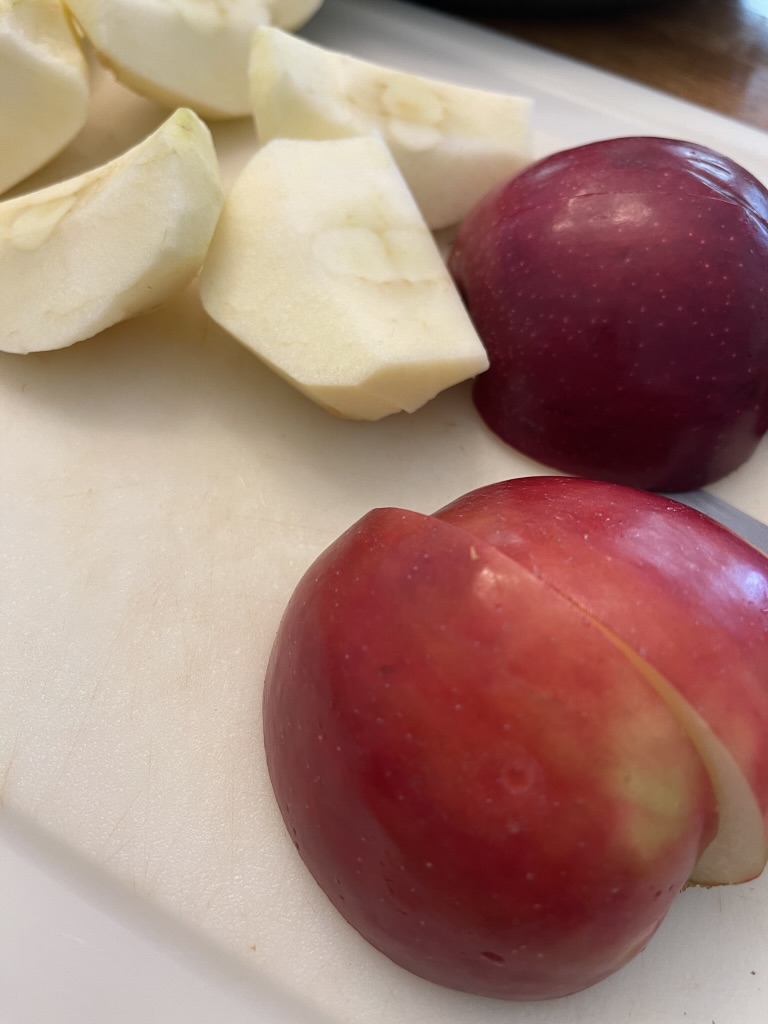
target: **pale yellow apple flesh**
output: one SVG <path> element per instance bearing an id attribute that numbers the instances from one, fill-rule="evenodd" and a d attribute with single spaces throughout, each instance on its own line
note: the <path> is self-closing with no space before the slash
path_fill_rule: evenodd
<path id="1" fill-rule="evenodd" d="M 255 155 L 230 192 L 201 274 L 200 284 L 203 303 L 210 316 L 314 401 L 341 416 L 374 420 L 397 411 L 416 409 L 440 391 L 485 369 L 486 357 L 434 241 L 384 143 L 372 137 L 321 142 L 274 140 Z"/>
<path id="2" fill-rule="evenodd" d="M 753 879 L 761 873 L 768 860 L 768 842 L 760 806 L 746 776 L 732 754 L 706 721 L 666 678 L 601 623 L 594 619 L 596 625 L 617 645 L 663 699 L 688 734 L 709 774 L 718 810 L 718 826 L 716 835 L 700 856 L 691 876 L 690 882 L 705 885 L 732 884 Z"/>
<path id="3" fill-rule="evenodd" d="M 85 123 L 89 101 L 89 76 L 84 54 L 59 0 L 0 0 L 0 193 L 7 190 L 47 163 L 77 135 Z"/>
<path id="4" fill-rule="evenodd" d="M 21 353 L 61 348 L 91 337 L 115 323 L 156 306 L 185 286 L 200 268 L 224 200 L 218 162 L 208 127 L 191 111 L 181 109 L 139 145 L 113 161 L 77 177 L 0 204 L 0 291 L 4 298 L 0 334 L 0 350 Z"/>
<path id="5" fill-rule="evenodd" d="M 286 29 L 294 29 L 305 23 L 322 4 L 321 0 L 165 0 L 65 0 L 102 63 L 111 69 L 122 83 L 137 92 L 170 107 L 188 106 L 206 118 L 230 118 L 246 116 L 250 113 L 247 71 L 252 34 L 258 26 L 273 24 Z"/>
<path id="6" fill-rule="evenodd" d="M 484 194 L 532 160 L 530 133 L 530 99 L 463 87 L 363 61 L 313 44 L 268 26 L 256 30 L 251 53 L 250 84 L 254 118 L 261 142 L 280 137 L 323 139 L 375 134 L 388 144 L 430 227 L 436 230 L 459 222 Z"/>

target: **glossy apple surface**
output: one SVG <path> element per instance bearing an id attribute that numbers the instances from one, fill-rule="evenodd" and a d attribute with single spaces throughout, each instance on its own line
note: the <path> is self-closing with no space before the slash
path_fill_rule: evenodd
<path id="1" fill-rule="evenodd" d="M 685 491 L 722 477 L 746 461 L 768 427 L 768 192 L 753 176 L 724 156 L 699 146 L 674 140 L 639 137 L 604 141 L 565 151 L 537 163 L 481 201 L 465 220 L 450 255 L 450 266 L 490 357 L 490 369 L 475 381 L 474 402 L 487 425 L 507 443 L 540 461 L 566 472 L 656 490 Z"/>
<path id="2" fill-rule="evenodd" d="M 634 662 L 593 617 L 520 562 L 460 525 L 412 512 L 385 508 L 366 515 L 321 556 L 298 585 L 283 618 L 268 669 L 264 699 L 264 736 L 270 774 L 280 809 L 300 855 L 335 906 L 364 937 L 402 967 L 443 985 L 495 997 L 526 999 L 560 996 L 593 984 L 619 968 L 645 946 L 716 831 L 717 815 L 709 775 L 684 726 Z"/>
<path id="3" fill-rule="evenodd" d="M 768 558 L 707 516 L 664 497 L 606 483 L 569 478 L 539 477 L 502 482 L 468 493 L 436 514 L 440 519 L 483 539 L 593 616 L 670 683 L 721 745 L 720 751 L 704 751 L 721 792 L 721 833 L 692 873 L 697 881 L 713 884 L 748 880 L 761 872 L 767 860 L 768 800 Z"/>

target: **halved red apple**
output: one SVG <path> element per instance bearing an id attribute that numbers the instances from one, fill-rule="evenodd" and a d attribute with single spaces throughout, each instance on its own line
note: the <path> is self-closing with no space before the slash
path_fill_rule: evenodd
<path id="1" fill-rule="evenodd" d="M 751 877 L 765 864 L 766 746 L 768 718 L 768 560 L 721 527 L 674 501 L 613 485 L 545 477 L 499 484 L 476 491 L 430 517 L 391 508 L 370 512 L 324 553 L 300 582 L 287 608 L 270 660 L 264 698 L 265 745 L 276 798 L 301 857 L 334 904 L 360 933 L 397 963 L 431 981 L 489 996 L 529 999 L 562 995 L 593 984 L 619 968 L 643 948 L 688 878 L 715 883 Z"/>

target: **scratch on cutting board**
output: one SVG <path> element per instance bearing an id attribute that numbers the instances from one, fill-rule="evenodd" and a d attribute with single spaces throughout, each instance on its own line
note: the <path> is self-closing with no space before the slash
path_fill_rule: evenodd
<path id="1" fill-rule="evenodd" d="M 54 501 L 61 501 L 84 497 L 89 497 L 137 488 L 141 485 L 142 481 L 138 479 L 136 480 L 97 488 L 90 486 L 67 492 L 30 496 L 26 499 L 28 504 L 38 504 L 42 502 L 48 503 Z"/>
<path id="2" fill-rule="evenodd" d="M 6 792 L 10 779 L 11 773 L 18 751 L 19 737 L 15 734 L 13 745 L 6 765 L 5 770 L 0 778 L 0 808 L 4 805 Z"/>
<path id="3" fill-rule="evenodd" d="M 108 833 L 104 838 L 105 844 L 110 842 L 115 836 L 130 814 L 133 810 L 143 793 L 139 790 L 129 802 L 125 809 L 114 822 Z M 107 864 L 120 854 L 122 851 L 132 843 L 134 839 L 133 835 L 129 835 L 129 837 L 111 850 L 107 855 L 102 858 L 102 863 Z"/>
<path id="4" fill-rule="evenodd" d="M 94 710 L 114 661 L 116 652 L 124 636 L 129 633 L 130 614 L 122 622 L 116 631 L 106 652 L 103 663 L 84 700 L 85 705 L 81 711 L 77 725 L 68 741 L 67 748 L 58 765 L 58 771 L 37 799 L 35 809 L 39 809 L 49 802 L 56 787 L 60 785 L 65 776 L 67 766 L 75 757 L 86 729 L 94 719 Z"/>

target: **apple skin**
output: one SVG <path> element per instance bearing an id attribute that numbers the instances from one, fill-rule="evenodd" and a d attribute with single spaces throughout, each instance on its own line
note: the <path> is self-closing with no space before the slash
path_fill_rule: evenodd
<path id="1" fill-rule="evenodd" d="M 378 509 L 363 518 L 322 554 L 299 583 L 287 607 L 271 654 L 264 691 L 264 739 L 270 776 L 282 815 L 302 859 L 337 909 L 373 945 L 409 971 L 450 988 L 506 999 L 542 999 L 585 989 L 618 969 L 647 944 L 714 833 L 717 817 L 710 780 L 694 747 L 662 699 L 586 613 L 506 555 L 449 522 L 397 509 Z"/>
<path id="2" fill-rule="evenodd" d="M 482 539 L 563 594 L 612 631 L 653 665 L 701 716 L 734 757 L 753 791 L 768 830 L 768 558 L 714 520 L 685 505 L 662 496 L 597 481 L 554 477 L 532 477 L 498 483 L 470 492 L 436 513 L 437 517 Z M 736 878 L 701 881 L 746 881 L 762 872 L 767 854 L 764 845 L 752 868 Z"/>
<path id="3" fill-rule="evenodd" d="M 729 159 L 704 147 L 668 139 L 637 137 L 603 141 L 564 151 L 538 162 L 484 198 L 463 221 L 448 263 L 490 357 L 490 369 L 475 381 L 474 402 L 484 421 L 501 439 L 540 462 L 569 473 L 660 491 L 686 491 L 720 478 L 746 461 L 768 427 L 768 192 L 752 175 Z"/>

